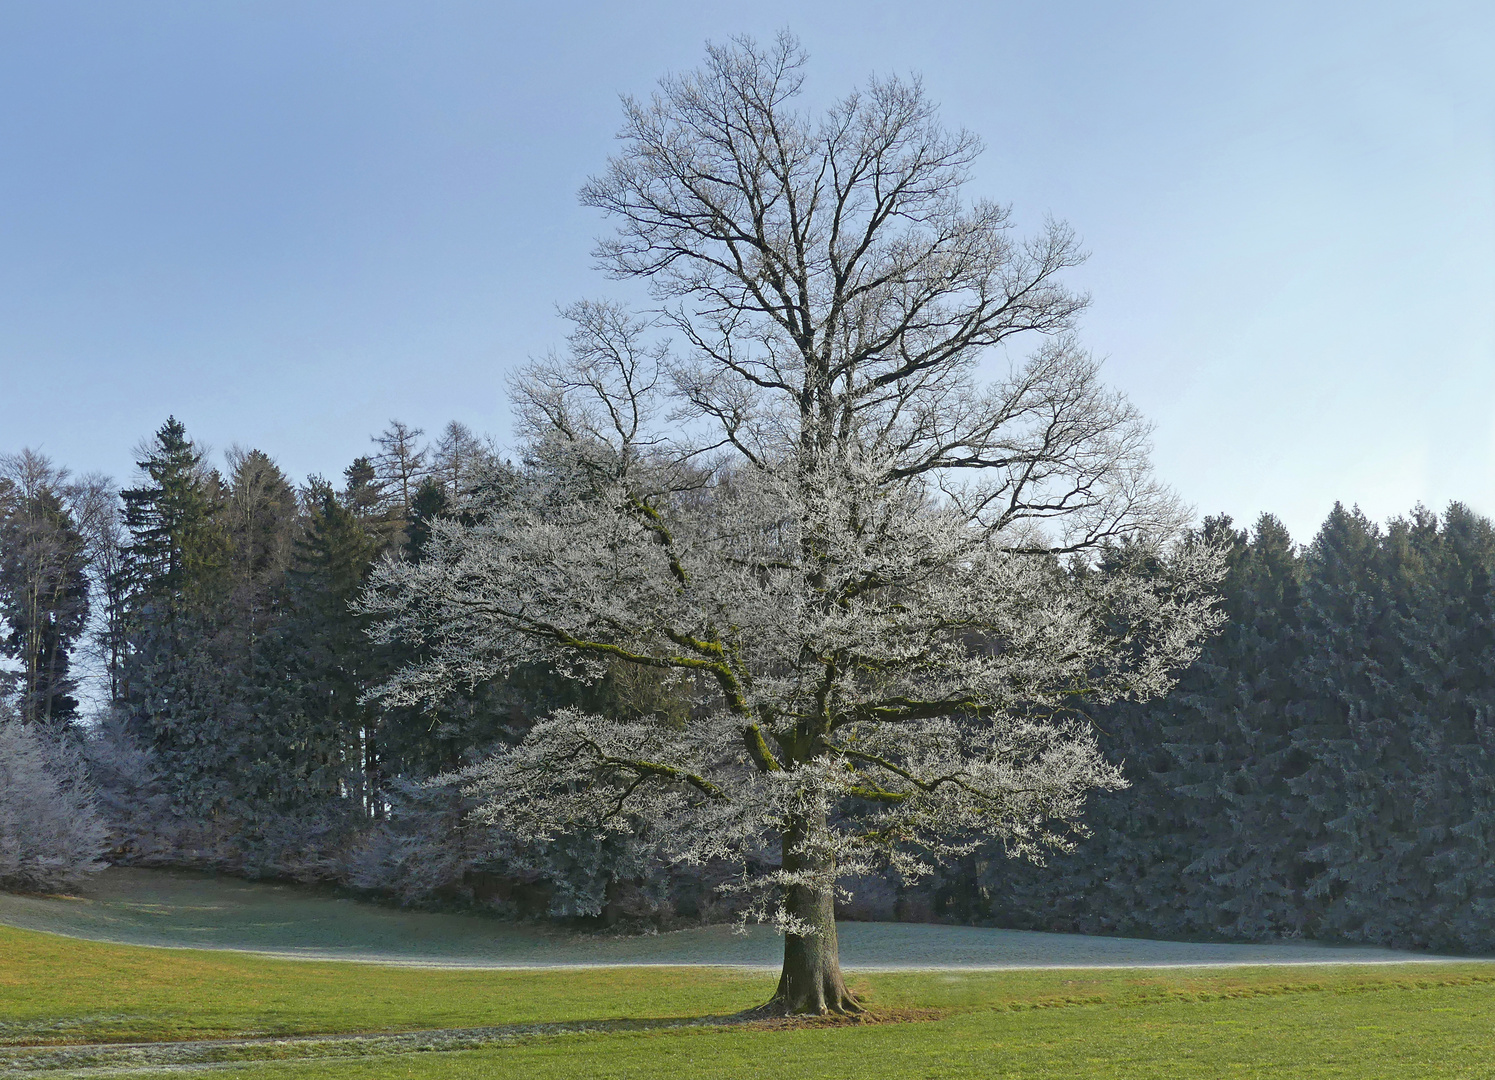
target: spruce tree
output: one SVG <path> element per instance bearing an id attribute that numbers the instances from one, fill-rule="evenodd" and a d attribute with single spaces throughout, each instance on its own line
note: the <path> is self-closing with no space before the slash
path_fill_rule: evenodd
<path id="1" fill-rule="evenodd" d="M 1173 793 L 1188 801 L 1187 818 L 1195 824 L 1195 854 L 1187 869 L 1193 906 L 1201 911 L 1202 929 L 1222 937 L 1259 939 L 1302 932 L 1301 895 L 1305 882 L 1295 854 L 1303 844 L 1288 829 L 1289 779 L 1305 765 L 1292 740 L 1293 671 L 1301 656 L 1298 612 L 1303 564 L 1282 522 L 1264 513 L 1251 534 L 1237 533 L 1222 591 L 1228 622 L 1218 637 L 1209 643 L 1173 704 L 1167 749 L 1179 764 Z M 1218 528 L 1229 528 L 1229 519 L 1216 519 Z"/>
<path id="2" fill-rule="evenodd" d="M 282 750 L 270 755 L 279 775 L 278 803 L 287 804 L 333 798 L 345 792 L 367 813 L 378 809 L 380 764 L 374 713 L 360 698 L 382 671 L 365 635 L 366 618 L 352 609 L 381 545 L 355 513 L 326 483 L 314 478 L 308 491 L 306 529 L 294 546 L 294 560 L 288 576 L 288 614 L 265 661 L 276 669 L 278 690 L 267 704 L 275 712 Z"/>
<path id="3" fill-rule="evenodd" d="M 1408 839 L 1416 828 L 1414 794 L 1419 767 L 1404 719 L 1408 703 L 1401 678 L 1402 635 L 1405 631 L 1408 576 L 1407 551 L 1389 552 L 1382 531 L 1358 512 L 1336 505 L 1308 551 L 1303 606 L 1304 658 L 1300 663 L 1295 748 L 1308 760 L 1308 768 L 1289 783 L 1295 797 L 1289 819 L 1306 846 L 1303 855 L 1309 875 L 1305 892 L 1308 921 L 1319 937 L 1392 942 L 1406 914 L 1405 875 Z"/>
<path id="4" fill-rule="evenodd" d="M 1416 885 L 1420 922 L 1410 937 L 1433 948 L 1487 951 L 1495 939 L 1495 868 L 1488 853 L 1495 848 L 1495 648 L 1495 622 L 1492 618 L 1491 576 L 1495 566 L 1495 526 L 1456 502 L 1448 508 L 1437 531 L 1422 529 L 1413 533 L 1423 550 L 1427 585 L 1407 652 L 1406 677 L 1415 705 L 1412 739 L 1421 768 L 1415 795 L 1418 822 L 1414 860 L 1407 872 Z"/>
<path id="5" fill-rule="evenodd" d="M 231 548 L 233 591 L 230 601 L 246 669 L 253 667 L 256 644 L 283 614 L 284 598 L 294 542 L 301 527 L 297 495 L 275 462 L 260 450 L 229 451 L 229 473 L 225 503 L 225 524 Z"/>
<path id="6" fill-rule="evenodd" d="M 182 423 L 171 416 L 144 448 L 144 456 L 136 462 L 145 479 L 141 486 L 122 491 L 125 525 L 131 535 L 126 554 L 134 607 L 140 612 L 149 607 L 156 616 L 168 618 L 216 598 L 226 582 L 224 573 L 229 560 L 229 542 L 221 520 L 223 502 L 220 478 L 205 466 L 204 456 L 188 438 Z"/>
<path id="7" fill-rule="evenodd" d="M 175 418 L 167 420 L 138 462 L 144 482 L 121 493 L 130 540 L 123 552 L 130 651 L 124 665 L 122 687 L 133 730 L 156 751 L 174 802 L 198 816 L 220 813 L 235 801 L 248 759 L 241 739 L 248 722 L 241 665 L 236 660 L 223 606 L 231 590 L 231 545 L 223 520 L 224 501 L 221 481 Z"/>

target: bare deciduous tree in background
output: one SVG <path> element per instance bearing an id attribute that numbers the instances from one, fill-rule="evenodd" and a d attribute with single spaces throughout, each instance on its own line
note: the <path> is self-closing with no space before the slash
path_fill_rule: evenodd
<path id="1" fill-rule="evenodd" d="M 89 547 L 78 527 L 75 505 L 88 489 L 69 483 L 67 470 L 54 466 L 46 457 L 28 449 L 17 454 L 0 456 L 0 622 L 7 632 L 0 639 L 0 653 L 20 663 L 17 698 L 22 720 L 55 730 L 75 718 L 78 702 L 73 693 L 77 686 L 71 670 L 71 647 L 85 632 L 89 613 Z"/>
<path id="2" fill-rule="evenodd" d="M 391 499 L 398 499 L 397 511 L 401 527 L 408 521 L 411 505 L 421 480 L 428 474 L 427 450 L 419 445 L 418 440 L 424 433 L 422 429 L 412 427 L 399 420 L 391 420 L 385 430 L 373 439 L 380 450 L 372 460 L 376 476 L 389 493 Z"/>
<path id="3" fill-rule="evenodd" d="M 455 497 L 466 488 L 490 457 L 489 448 L 471 430 L 468 426 L 457 421 L 451 421 L 446 426 L 432 449 L 430 476 L 437 481 L 450 497 Z"/>
<path id="4" fill-rule="evenodd" d="M 682 861 L 734 860 L 748 916 L 771 920 L 786 934 L 784 969 L 771 1009 L 790 1013 L 856 1010 L 840 974 L 833 908 L 839 879 L 886 865 L 908 876 L 993 838 L 1023 856 L 1071 842 L 1087 790 L 1124 784 L 1100 754 L 1077 703 L 1161 694 L 1210 628 L 1217 553 L 1179 540 L 1183 514 L 1148 471 L 1147 427 L 1070 335 L 1084 302 L 1058 280 L 1080 257 L 1070 231 L 1054 223 L 1032 240 L 1017 239 L 1005 207 L 960 199 L 978 140 L 942 127 L 917 81 L 875 80 L 815 118 L 795 109 L 805 58 L 787 35 L 766 49 L 746 40 L 710 49 L 703 69 L 664 80 L 650 101 L 627 100 L 621 150 L 582 195 L 619 225 L 598 251 L 613 275 L 647 280 L 684 355 L 653 341 L 649 322 L 608 303 L 575 305 L 569 351 L 532 365 L 514 384 L 527 461 L 515 482 L 468 505 L 465 519 L 438 523 L 422 564 L 386 563 L 368 605 L 382 615 L 381 637 L 413 644 L 419 657 L 380 691 L 394 705 L 426 704 L 520 664 L 539 662 L 591 679 L 618 662 L 653 671 L 695 695 L 688 720 L 629 722 L 564 710 L 539 723 L 519 745 L 466 775 L 488 818 L 537 840 L 576 829 L 647 830 Z M 1025 333 L 1040 342 L 1027 360 L 1007 365 L 1003 343 Z"/>

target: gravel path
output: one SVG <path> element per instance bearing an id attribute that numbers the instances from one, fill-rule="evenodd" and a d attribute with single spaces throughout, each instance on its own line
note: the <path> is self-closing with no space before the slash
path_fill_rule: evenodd
<path id="1" fill-rule="evenodd" d="M 463 1050 L 507 1045 L 539 1038 L 567 1035 L 725 1025 L 742 1022 L 746 1018 L 725 1016 L 675 1019 L 558 1022 L 368 1034 L 254 1038 L 148 1043 L 91 1044 L 35 1047 L 0 1047 L 0 1077 L 99 1076 L 228 1068 L 250 1062 L 317 1059 L 327 1060 Z"/>
<path id="2" fill-rule="evenodd" d="M 777 968 L 782 942 L 765 927 L 740 936 L 723 925 L 647 936 L 579 935 L 476 916 L 407 912 L 339 897 L 333 891 L 171 871 L 114 868 L 99 874 L 82 897 L 44 898 L 0 894 L 0 923 L 96 940 L 160 946 L 240 950 L 311 959 L 339 959 L 426 966 L 517 967 L 628 965 L 714 965 Z M 1406 962 L 1456 959 L 1373 947 L 1337 947 L 1308 942 L 1257 944 L 1202 944 L 919 924 L 843 923 L 839 927 L 843 966 L 864 969 L 1202 966 Z"/>

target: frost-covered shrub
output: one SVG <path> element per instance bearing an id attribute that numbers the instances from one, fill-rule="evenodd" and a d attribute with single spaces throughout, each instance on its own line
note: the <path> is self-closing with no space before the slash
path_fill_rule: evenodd
<path id="1" fill-rule="evenodd" d="M 10 716 L 0 714 L 0 889 L 46 893 L 75 886 L 93 872 L 102 869 L 108 831 L 95 806 L 95 799 L 81 758 L 68 747 Z"/>
<path id="2" fill-rule="evenodd" d="M 629 835 L 596 831 L 561 834 L 548 841 L 510 841 L 504 854 L 512 871 L 547 883 L 551 892 L 547 914 L 554 918 L 603 917 L 606 922 L 651 920 L 664 912 L 669 901 L 669 880 L 656 856 L 656 848 Z"/>
<path id="3" fill-rule="evenodd" d="M 91 731 L 84 750 L 100 814 L 107 825 L 112 861 L 151 866 L 182 864 L 188 851 L 201 851 L 205 845 L 202 827 L 172 812 L 172 804 L 161 778 L 155 754 L 130 733 L 121 714 L 105 715 Z"/>
<path id="4" fill-rule="evenodd" d="M 471 819 L 473 801 L 455 785 L 395 780 L 387 792 L 390 813 L 370 825 L 348 854 L 343 883 L 412 906 L 480 906 L 506 914 L 563 918 L 603 918 L 608 924 L 670 921 L 670 879 L 651 846 L 624 835 L 595 833 L 561 836 L 547 842 L 522 841 Z"/>
<path id="5" fill-rule="evenodd" d="M 328 800 L 290 809 L 250 807 L 229 824 L 229 835 L 217 867 L 246 877 L 290 879 L 304 884 L 342 882 L 346 875 L 349 849 L 358 843 L 360 829 L 367 828 L 367 819 L 350 800 Z"/>
<path id="6" fill-rule="evenodd" d="M 391 806 L 388 814 L 369 828 L 347 857 L 347 884 L 366 891 L 383 894 L 405 905 L 427 906 L 440 901 L 475 902 L 469 882 L 473 871 L 483 863 L 490 845 L 484 830 L 464 827 L 469 804 L 455 788 L 395 780 L 386 794 Z"/>

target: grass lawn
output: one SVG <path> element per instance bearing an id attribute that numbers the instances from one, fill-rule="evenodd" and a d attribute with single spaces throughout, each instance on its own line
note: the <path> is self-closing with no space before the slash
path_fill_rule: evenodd
<path id="1" fill-rule="evenodd" d="M 232 1077 L 625 1077 L 900 1077 L 1495 1077 L 1495 969 L 1486 964 L 1394 966 L 853 974 L 850 980 L 874 1010 L 917 1018 L 885 1023 L 674 1028 L 547 1035 L 475 1050 L 309 1060 L 246 1062 L 227 1071 Z M 0 927 L 0 1042 L 12 1046 L 410 1030 L 516 1024 L 722 1016 L 762 1002 L 771 990 L 772 975 L 696 968 L 627 968 L 542 971 L 462 971 L 278 960 L 234 954 L 110 945 Z"/>

